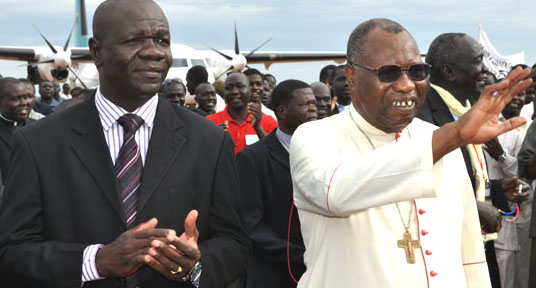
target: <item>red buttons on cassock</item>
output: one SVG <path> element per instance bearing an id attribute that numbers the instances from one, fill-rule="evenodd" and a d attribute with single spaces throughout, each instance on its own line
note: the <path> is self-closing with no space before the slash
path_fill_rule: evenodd
<path id="1" fill-rule="evenodd" d="M 425 251 L 426 255 L 432 255 L 432 252 L 429 250 L 427 250 Z"/>
<path id="2" fill-rule="evenodd" d="M 431 271 L 430 274 L 433 278 L 434 277 L 439 273 L 434 272 L 436 271 Z"/>
<path id="3" fill-rule="evenodd" d="M 427 212 L 421 208 L 421 209 L 418 210 L 418 213 L 422 215 L 423 214 Z"/>
<path id="4" fill-rule="evenodd" d="M 421 234 L 424 236 L 428 234 L 428 232 L 427 231 L 423 229 L 422 231 L 421 229 Z"/>

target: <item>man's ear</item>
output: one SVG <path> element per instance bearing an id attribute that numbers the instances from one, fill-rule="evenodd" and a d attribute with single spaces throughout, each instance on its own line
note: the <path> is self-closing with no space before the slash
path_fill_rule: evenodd
<path id="1" fill-rule="evenodd" d="M 286 106 L 282 105 L 279 105 L 275 110 L 275 112 L 278 118 L 281 119 L 286 119 L 287 113 L 287 111 Z"/>
<path id="2" fill-rule="evenodd" d="M 346 80 L 350 90 L 352 90 L 353 86 L 355 86 L 355 69 L 350 65 L 352 64 L 346 64 L 344 68 L 345 70 Z"/>
<path id="3" fill-rule="evenodd" d="M 102 66 L 101 53 L 101 45 L 100 41 L 96 38 L 95 37 L 91 37 L 88 42 L 88 43 L 90 50 L 90 54 L 96 66 L 99 67 L 101 64 Z"/>
<path id="4" fill-rule="evenodd" d="M 453 67 L 449 64 L 443 64 L 440 69 L 441 75 L 444 80 L 448 82 L 454 82 L 456 79 L 456 77 L 453 71 Z"/>

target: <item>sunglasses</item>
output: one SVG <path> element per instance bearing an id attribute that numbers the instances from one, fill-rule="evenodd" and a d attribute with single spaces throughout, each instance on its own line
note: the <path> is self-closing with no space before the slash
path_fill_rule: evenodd
<path id="1" fill-rule="evenodd" d="M 397 81 L 401 77 L 403 70 L 408 76 L 408 77 L 414 81 L 420 81 L 424 80 L 428 77 L 430 73 L 431 65 L 425 63 L 413 64 L 407 68 L 403 68 L 397 65 L 384 65 L 377 68 L 373 68 L 362 65 L 355 63 L 350 63 L 350 64 L 376 73 L 380 82 L 391 83 Z"/>

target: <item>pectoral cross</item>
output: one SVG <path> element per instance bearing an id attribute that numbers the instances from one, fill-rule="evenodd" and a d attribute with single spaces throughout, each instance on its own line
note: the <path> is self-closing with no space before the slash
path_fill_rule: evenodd
<path id="1" fill-rule="evenodd" d="M 403 235 L 403 239 L 397 241 L 397 244 L 399 248 L 403 248 L 405 250 L 406 258 L 407 262 L 410 264 L 415 264 L 415 258 L 414 249 L 422 247 L 420 245 L 420 240 L 412 240 L 411 235 L 406 229 L 406 231 Z"/>

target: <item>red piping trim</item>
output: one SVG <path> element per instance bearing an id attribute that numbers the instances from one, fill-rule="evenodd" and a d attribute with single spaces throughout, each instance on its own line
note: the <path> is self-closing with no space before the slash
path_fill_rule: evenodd
<path id="1" fill-rule="evenodd" d="M 290 237 L 291 223 L 294 205 L 294 201 L 292 201 L 292 205 L 291 206 L 289 220 L 287 238 L 287 261 L 288 271 L 290 276 L 295 283 L 298 284 L 298 282 L 295 278 L 293 274 L 291 269 L 290 258 L 290 246 L 289 248 L 290 242 Z"/>
<path id="2" fill-rule="evenodd" d="M 479 261 L 481 262 L 468 263 L 464 263 L 463 266 L 470 265 L 480 264 L 487 263 L 487 261 Z"/>
<path id="3" fill-rule="evenodd" d="M 329 212 L 332 214 L 333 214 L 330 208 L 329 201 L 329 196 L 331 185 L 333 179 L 335 174 L 339 168 L 342 164 L 341 162 L 335 169 L 330 179 L 328 186 L 326 197 L 326 203 L 328 211 Z"/>

